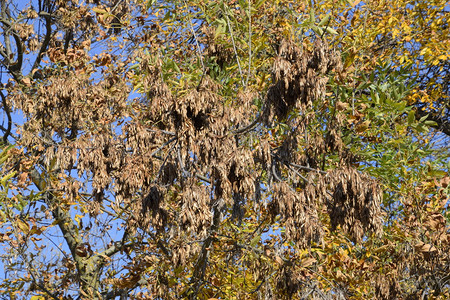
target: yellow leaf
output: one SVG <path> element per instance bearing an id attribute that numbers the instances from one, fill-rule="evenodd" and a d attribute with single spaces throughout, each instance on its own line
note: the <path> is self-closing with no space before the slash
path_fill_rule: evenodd
<path id="1" fill-rule="evenodd" d="M 354 7 L 357 6 L 361 1 L 362 0 L 357 0 L 355 1 L 351 4 L 353 8 Z"/>
<path id="2" fill-rule="evenodd" d="M 107 11 L 103 9 L 96 7 L 92 9 L 95 13 L 99 14 L 103 14 L 107 13 Z"/>
<path id="3" fill-rule="evenodd" d="M 428 48 L 424 48 L 420 51 L 420 55 L 424 55 L 428 54 L 430 50 Z"/>
<path id="4" fill-rule="evenodd" d="M 393 29 L 392 30 L 392 34 L 393 38 L 397 37 L 399 33 L 399 30 L 395 28 Z"/>
<path id="5" fill-rule="evenodd" d="M 347 0 L 347 3 L 351 5 L 353 7 L 354 7 L 360 3 L 362 1 L 360 0 L 354 0 L 356 1 Z"/>
<path id="6" fill-rule="evenodd" d="M 29 225 L 23 221 L 19 219 L 17 219 L 16 224 L 17 226 L 22 232 L 27 233 L 29 232 Z"/>

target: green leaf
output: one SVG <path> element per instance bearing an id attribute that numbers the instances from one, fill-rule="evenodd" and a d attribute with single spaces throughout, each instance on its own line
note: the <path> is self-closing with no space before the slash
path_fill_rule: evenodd
<path id="1" fill-rule="evenodd" d="M 315 13 L 314 9 L 311 9 L 309 15 L 309 21 L 310 23 L 314 23 L 316 19 L 315 17 Z"/>
<path id="2" fill-rule="evenodd" d="M 263 3 L 264 4 L 266 1 L 264 0 L 257 0 L 254 6 L 256 7 L 254 8 L 258 8 L 257 9 L 261 7 Z"/>
<path id="3" fill-rule="evenodd" d="M 408 113 L 408 124 L 411 125 L 415 120 L 415 112 L 416 111 L 412 110 Z"/>
<path id="4" fill-rule="evenodd" d="M 326 31 L 331 34 L 337 35 L 339 33 L 337 31 L 330 27 L 326 27 Z"/>
<path id="5" fill-rule="evenodd" d="M 429 126 L 434 127 L 438 125 L 437 122 L 430 120 L 426 120 L 424 123 L 424 124 Z"/>
<path id="6" fill-rule="evenodd" d="M 428 118 L 429 114 L 426 115 L 420 118 L 419 122 L 422 123 Z"/>
<path id="7" fill-rule="evenodd" d="M 146 9 L 150 9 L 150 8 L 155 2 L 155 0 L 148 0 L 146 4 Z"/>
<path id="8" fill-rule="evenodd" d="M 225 25 L 219 23 L 219 24 L 216 29 L 215 33 L 215 37 L 214 35 L 215 39 L 216 39 L 221 35 L 225 33 L 225 30 L 226 26 L 223 26 Z"/>
<path id="9" fill-rule="evenodd" d="M 317 35 L 322 36 L 323 32 L 322 28 L 319 27 L 315 25 L 314 25 L 311 27 L 312 29 Z"/>
<path id="10" fill-rule="evenodd" d="M 9 156 L 9 155 L 8 151 L 14 147 L 14 145 L 10 145 L 4 149 L 3 150 L 0 154 L 0 165 L 4 163 L 7 159 Z"/>
<path id="11" fill-rule="evenodd" d="M 254 236 L 250 242 L 250 245 L 253 247 L 257 245 L 261 238 L 261 236 L 260 235 L 256 235 L 255 238 Z"/>
<path id="12" fill-rule="evenodd" d="M 330 18 L 331 13 L 330 15 L 330 13 L 328 14 L 320 21 L 318 25 L 320 27 L 324 27 L 322 26 L 326 25 Z"/>
<path id="13" fill-rule="evenodd" d="M 3 186 L 5 186 L 7 181 L 13 177 L 16 173 L 16 171 L 12 171 L 14 172 L 11 172 L 5 176 L 0 179 L 0 184 Z"/>

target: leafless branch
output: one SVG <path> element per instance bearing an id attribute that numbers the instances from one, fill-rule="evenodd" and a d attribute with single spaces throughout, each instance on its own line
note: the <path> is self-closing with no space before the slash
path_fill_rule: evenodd
<path id="1" fill-rule="evenodd" d="M 32 71 L 38 68 L 44 54 L 48 47 L 51 37 L 52 32 L 51 25 L 52 25 L 51 18 L 51 14 L 41 12 L 41 14 L 39 14 L 45 18 L 46 32 L 44 40 L 40 48 L 38 55 L 37 55 L 32 67 Z"/>
<path id="2" fill-rule="evenodd" d="M 164 130 L 159 130 L 147 129 L 147 131 L 154 133 L 163 133 L 169 135 L 174 136 L 177 135 L 173 132 Z"/>
<path id="3" fill-rule="evenodd" d="M 0 94 L 2 101 L 3 108 L 6 114 L 8 121 L 8 125 L 6 129 L 5 131 L 4 129 L 3 142 L 5 144 L 6 144 L 8 138 L 11 133 L 12 123 L 12 119 L 10 109 L 8 105 L 6 100 L 6 96 L 0 90 Z"/>
<path id="4" fill-rule="evenodd" d="M 177 139 L 175 136 L 174 138 L 172 138 L 161 146 L 159 147 L 151 153 L 151 155 L 152 157 L 156 155 L 158 152 L 171 143 Z"/>
<path id="5" fill-rule="evenodd" d="M 13 77 L 16 81 L 20 81 L 23 77 L 21 71 L 23 60 L 23 46 L 19 34 L 14 29 L 12 24 L 8 20 L 8 16 L 9 14 L 8 9 L 6 6 L 6 1 L 1 1 L 1 11 L 0 22 L 2 23 L 4 30 L 4 39 L 6 46 L 6 57 L 4 57 L 3 63 Z M 11 61 L 12 54 L 12 50 L 9 39 L 9 32 L 14 39 L 16 45 L 17 53 L 17 61 Z"/>
<path id="6" fill-rule="evenodd" d="M 208 258 L 211 250 L 212 244 L 216 239 L 216 234 L 219 228 L 220 222 L 220 217 L 221 213 L 218 207 L 213 207 L 213 220 L 212 225 L 210 229 L 209 235 L 206 239 L 202 246 L 202 248 L 194 268 L 194 275 L 191 280 L 192 283 L 194 283 L 194 293 L 195 296 L 199 289 L 204 277 L 208 261 Z"/>

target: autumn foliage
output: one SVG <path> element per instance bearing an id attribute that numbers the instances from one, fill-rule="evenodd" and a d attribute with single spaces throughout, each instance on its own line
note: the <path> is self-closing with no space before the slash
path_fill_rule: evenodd
<path id="1" fill-rule="evenodd" d="M 5 276 L 0 276 L 0 292 L 10 299 L 427 299 L 450 299 L 449 168 L 449 13 L 446 1 L 220 1 L 96 0 L 86 1 L 32 0 L 20 3 L 1 1 L 0 29 L 2 133 L 0 211 L 0 254 Z"/>

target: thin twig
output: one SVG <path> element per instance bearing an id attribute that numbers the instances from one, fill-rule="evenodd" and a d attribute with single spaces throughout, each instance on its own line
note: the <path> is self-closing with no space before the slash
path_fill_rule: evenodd
<path id="1" fill-rule="evenodd" d="M 147 129 L 147 131 L 154 133 L 159 133 L 159 132 L 169 135 L 173 136 L 177 135 L 173 132 L 164 130 L 159 130 Z"/>
<path id="2" fill-rule="evenodd" d="M 204 176 L 199 174 L 195 174 L 195 178 L 196 177 L 199 179 L 204 181 L 208 183 L 211 183 L 211 180 L 208 178 Z"/>
<path id="3" fill-rule="evenodd" d="M 66 259 L 68 259 L 69 258 L 67 254 L 63 251 L 61 247 L 56 244 L 51 237 L 48 237 L 43 231 L 42 235 L 47 238 L 50 242 L 51 243 L 61 252 Z"/>
<path id="4" fill-rule="evenodd" d="M 292 168 L 289 164 L 285 163 L 285 164 L 289 169 L 295 173 L 300 177 L 306 182 L 314 186 L 314 187 L 318 186 L 313 182 L 309 181 L 306 177 L 302 176 L 298 171 Z M 333 195 L 330 191 L 326 190 L 326 192 L 329 196 L 333 197 Z M 326 202 L 329 202 L 328 198 L 324 198 L 328 201 Z"/>
<path id="5" fill-rule="evenodd" d="M 283 181 L 278 175 L 276 172 L 276 168 L 274 163 L 272 163 L 272 173 L 273 175 L 277 180 L 281 182 Z"/>
<path id="6" fill-rule="evenodd" d="M 172 138 L 161 146 L 157 148 L 157 149 L 152 152 L 150 156 L 152 157 L 156 155 L 156 153 L 157 153 L 165 147 L 177 139 L 178 138 L 174 137 Z"/>
<path id="7" fill-rule="evenodd" d="M 267 107 L 267 101 L 268 100 L 264 101 L 260 114 L 255 118 L 255 120 L 248 125 L 237 129 L 233 131 L 233 134 L 237 135 L 244 134 L 255 128 L 258 123 L 262 121 L 264 115 Z"/>
<path id="8" fill-rule="evenodd" d="M 32 279 L 33 283 L 41 290 L 49 296 L 54 299 L 58 300 L 59 298 L 45 287 L 42 280 L 38 282 L 37 278 L 39 278 L 38 274 L 35 274 L 35 270 L 27 256 L 26 256 L 24 248 L 27 244 L 23 244 L 18 248 L 18 252 L 25 264 L 28 269 Z M 16 235 L 17 236 L 19 235 L 18 234 L 17 230 L 14 225 L 14 231 Z"/>
<path id="9" fill-rule="evenodd" d="M 198 55 L 198 56 L 200 59 L 203 71 L 205 70 L 205 66 L 203 60 L 203 56 L 197 36 L 192 24 L 192 18 L 191 20 L 190 10 L 188 14 L 189 27 L 194 37 L 195 42 L 197 47 Z M 189 8 L 189 7 L 186 2 L 187 1 L 183 0 L 184 4 L 185 5 L 188 10 Z"/>
<path id="10" fill-rule="evenodd" d="M 313 185 L 314 186 L 316 186 L 316 184 L 311 182 L 305 177 L 302 175 L 296 170 L 291 167 L 288 163 L 284 163 L 288 168 L 301 178 L 306 182 Z"/>
<path id="11" fill-rule="evenodd" d="M 328 173 L 319 169 L 309 168 L 311 167 L 299 165 L 294 163 L 286 162 L 282 162 L 285 164 L 287 164 L 293 167 L 294 167 L 308 171 L 317 172 L 321 174 L 327 175 L 326 174 Z M 277 155 L 278 154 L 273 153 L 270 154 L 279 161 L 283 160 Z"/>
<path id="12" fill-rule="evenodd" d="M 248 0 L 248 6 L 249 24 L 249 57 L 248 68 L 248 72 L 245 84 L 245 88 L 247 88 L 248 82 L 251 75 L 251 71 L 252 55 L 252 39 L 251 14 L 251 2 L 252 1 Z"/>
<path id="13" fill-rule="evenodd" d="M 259 285 L 254 290 L 249 293 L 252 294 L 253 294 L 260 290 L 260 289 L 265 282 L 265 279 L 263 279 Z"/>
<path id="14" fill-rule="evenodd" d="M 308 171 L 317 172 L 321 174 L 327 175 L 326 174 L 328 173 L 319 169 L 316 169 L 305 166 L 300 165 L 292 163 L 288 163 L 293 167 L 294 167 Z"/>
<path id="15" fill-rule="evenodd" d="M 261 120 L 262 114 L 260 114 L 253 122 L 246 126 L 241 128 L 236 129 L 233 133 L 236 135 L 244 134 L 245 133 L 253 129 L 259 122 Z"/>
<path id="16" fill-rule="evenodd" d="M 224 11 L 228 27 L 229 27 L 231 39 L 232 39 L 233 48 L 237 61 L 238 67 L 240 74 L 242 85 L 245 86 L 245 82 L 244 82 L 242 69 L 240 63 L 239 57 L 238 55 L 236 46 L 232 29 L 229 19 L 229 18 L 226 11 Z"/>

